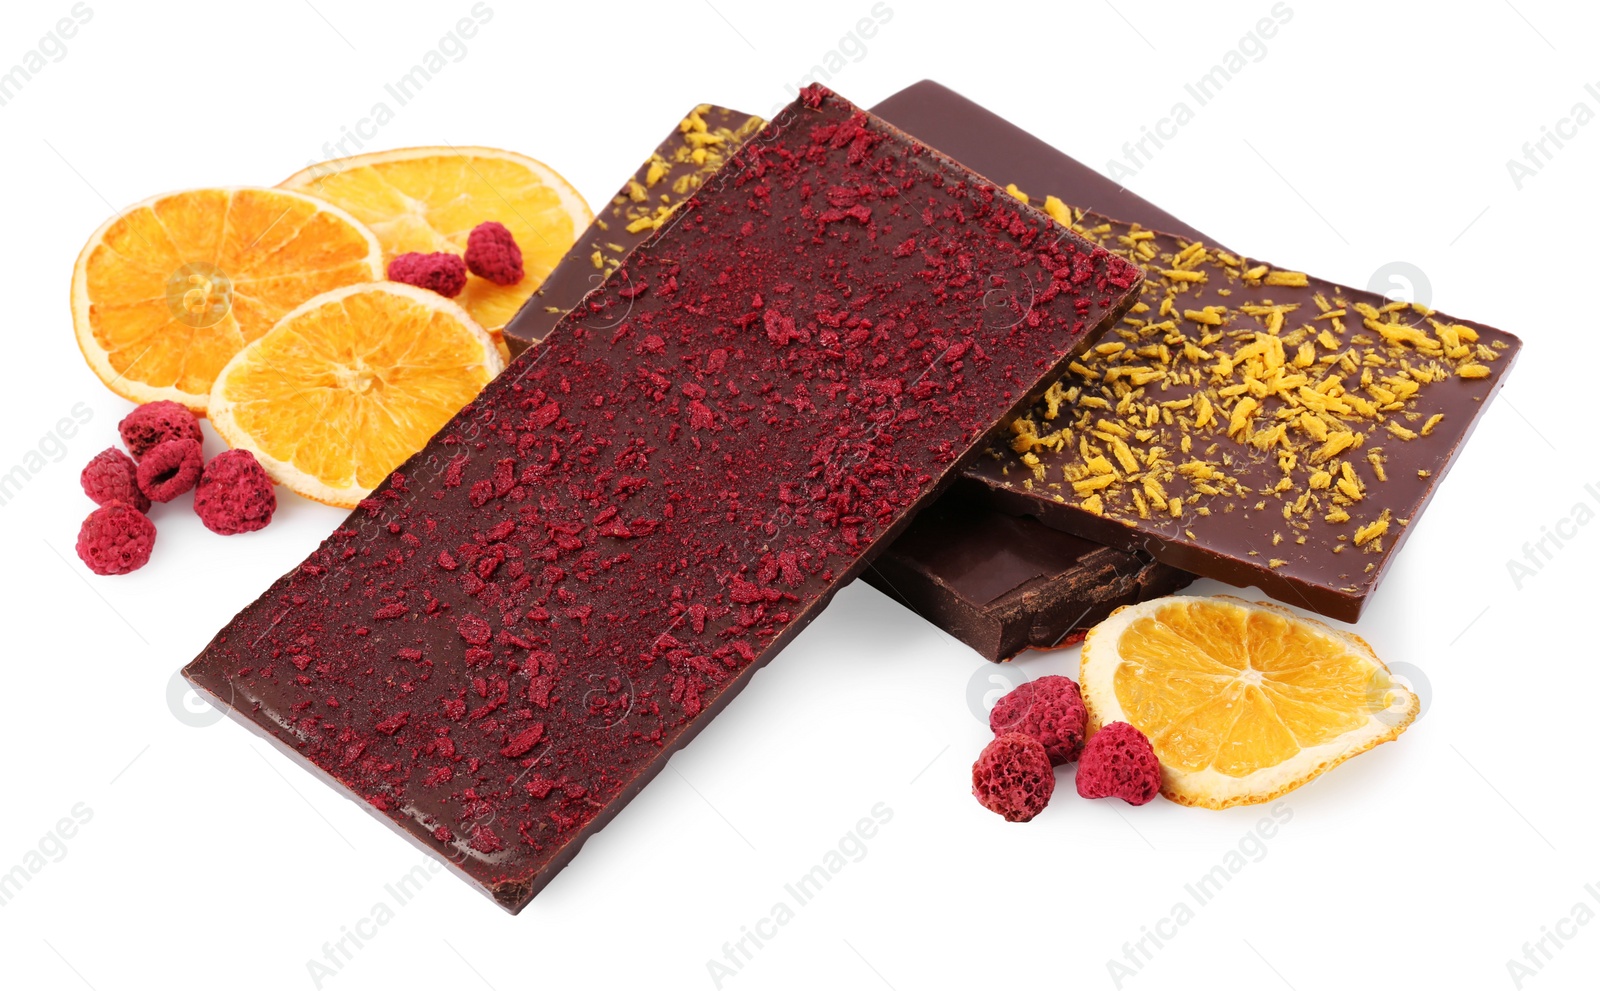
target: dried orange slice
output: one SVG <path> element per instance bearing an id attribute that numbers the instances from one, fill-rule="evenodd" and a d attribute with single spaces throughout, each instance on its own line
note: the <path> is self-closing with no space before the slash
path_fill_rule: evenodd
<path id="1" fill-rule="evenodd" d="M 93 372 L 115 392 L 138 403 L 172 399 L 204 414 L 214 376 L 244 345 L 266 333 L 281 316 L 308 299 L 332 288 L 383 278 L 381 250 L 374 235 L 343 210 L 315 198 L 281 189 L 216 188 L 187 191 L 153 197 L 113 217 L 91 236 L 77 260 L 72 281 L 72 308 L 78 344 Z"/>
<path id="2" fill-rule="evenodd" d="M 486 329 L 497 335 L 595 218 L 582 196 L 560 175 L 539 161 L 512 152 L 482 147 L 418 147 L 359 155 L 310 166 L 281 183 L 282 187 L 309 193 L 342 207 L 371 228 L 383 246 L 386 261 L 405 252 L 464 252 L 469 232 L 482 221 L 499 221 L 511 231 L 523 255 L 525 275 L 519 283 L 504 287 L 472 274 L 457 301 Z"/>
<path id="3" fill-rule="evenodd" d="M 504 367 L 490 337 L 461 307 L 440 295 L 406 285 L 386 282 L 350 286 L 315 297 L 284 316 L 271 330 L 238 353 L 220 372 L 210 394 L 210 417 L 219 434 L 233 447 L 249 449 L 276 481 L 313 500 L 351 509 L 464 406 Z"/>
<path id="4" fill-rule="evenodd" d="M 1415 693 L 1391 679 L 1389 671 L 1362 639 L 1269 603 L 1250 603 L 1228 596 L 1205 597 L 1173 596 L 1122 607 L 1088 633 L 1081 660 L 1081 686 L 1092 729 L 1118 720 L 1130 723 L 1146 734 L 1162 766 L 1162 794 L 1181 804 L 1218 808 L 1271 801 L 1353 756 L 1397 737 L 1415 718 L 1421 706 Z"/>

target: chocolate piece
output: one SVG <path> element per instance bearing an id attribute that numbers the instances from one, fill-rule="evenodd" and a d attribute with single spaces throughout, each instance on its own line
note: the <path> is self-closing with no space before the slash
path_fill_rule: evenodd
<path id="1" fill-rule="evenodd" d="M 504 341 L 513 357 L 544 338 L 563 316 L 615 272 L 623 259 L 665 222 L 675 208 L 697 190 L 702 182 L 722 165 L 728 155 L 763 125 L 761 118 L 704 103 L 689 113 L 611 200 L 503 330 Z"/>
<path id="2" fill-rule="evenodd" d="M 1031 518 L 1008 515 L 951 493 L 917 516 L 910 527 L 862 573 L 862 580 L 884 592 L 993 661 L 1008 660 L 1024 650 L 1070 646 L 1118 606 L 1177 591 L 1191 582 L 1194 576 L 1139 555 L 1109 548 L 1046 526 Z"/>
<path id="3" fill-rule="evenodd" d="M 967 471 L 992 505 L 1237 586 L 1255 585 L 1275 598 L 1353 623 L 1515 358 L 1521 341 L 1502 331 L 1283 269 L 1184 239 L 1081 212 L 1078 228 L 1147 268 L 1141 304 L 1028 415 L 1012 425 L 1013 437 Z"/>
<path id="4" fill-rule="evenodd" d="M 1237 585 L 1257 585 L 1272 596 L 1346 621 L 1355 621 L 1402 541 L 1520 349 L 1517 337 L 1479 324 L 1461 324 L 1479 339 L 1456 357 L 1431 357 L 1404 343 L 1390 345 L 1381 334 L 1408 336 L 1410 331 L 1365 326 L 1367 318 L 1351 308 L 1345 317 L 1309 320 L 1319 327 L 1343 320 L 1340 351 L 1313 341 L 1315 381 L 1326 382 L 1336 374 L 1329 360 L 1354 347 L 1361 358 L 1406 355 L 1413 365 L 1452 369 L 1447 380 L 1420 385 L 1414 401 L 1378 411 L 1384 420 L 1362 431 L 1361 445 L 1313 463 L 1322 446 L 1297 454 L 1300 484 L 1288 492 L 1266 493 L 1284 478 L 1276 453 L 1226 437 L 1238 397 L 1227 397 L 1228 422 L 1201 429 L 1207 444 L 1239 462 L 1225 473 L 1255 492 L 1209 495 L 1187 476 L 1157 479 L 1164 495 L 1184 498 L 1179 518 L 1141 517 L 1132 493 L 1142 492 L 1148 512 L 1153 498 L 1117 459 L 1114 445 L 1092 432 L 1100 417 L 1070 405 L 1051 420 L 1040 410 L 1032 426 L 1041 434 L 1083 419 L 1069 451 L 1032 451 L 1047 477 L 1037 481 L 1015 451 L 981 461 L 970 471 L 972 496 L 1007 512 L 1034 516 L 1055 527 Z M 1170 232 L 1141 242 L 1159 246 L 1145 290 L 1146 302 L 1157 311 L 1176 276 L 1163 280 L 1159 272 L 1184 245 L 1208 241 L 1199 232 L 941 85 L 924 81 L 894 95 L 877 108 L 889 119 L 991 178 L 1119 218 L 1091 217 L 1090 225 L 1111 224 L 1101 237 L 1127 236 L 1130 222 Z M 1229 276 L 1223 263 L 1207 283 L 1184 282 L 1174 293 L 1173 334 L 1197 344 L 1219 329 L 1225 333 L 1213 346 L 1238 353 L 1229 330 L 1253 334 L 1274 317 L 1238 312 L 1245 298 L 1299 306 L 1283 318 L 1286 339 L 1318 311 L 1315 295 L 1373 308 L 1380 322 L 1403 318 L 1438 343 L 1432 320 L 1454 326 L 1457 321 L 1311 278 L 1304 287 L 1265 285 L 1269 270 L 1253 280 Z M 1084 439 L 1099 449 L 1120 480 L 1101 493 L 1099 516 L 1064 476 L 1067 470 L 1083 473 L 1085 459 L 1075 445 Z M 1138 458 L 1163 445 L 1177 465 L 1207 459 L 1201 446 L 1182 457 L 1182 412 L 1128 448 Z M 1283 421 L 1288 439 L 1276 448 L 1293 447 L 1299 426 L 1287 422 L 1297 397 L 1253 397 L 1270 407 L 1247 415 L 1249 439 Z M 1137 386 L 1134 376 L 1121 386 L 1143 405 L 1180 401 L 1198 385 L 1153 380 Z M 1119 376 L 1147 362 L 1130 349 L 1117 356 L 1099 356 L 1084 364 L 1101 375 L 1120 364 Z M 1202 311 L 1205 303 L 1231 308 L 1222 327 L 1195 322 L 1180 311 Z M 1359 372 L 1341 371 L 1360 401 L 1389 406 L 1361 386 Z M 1318 470 L 1329 472 L 1323 488 L 1311 490 L 1305 504 L 1295 508 Z M 1149 338 L 1159 332 L 1126 323 L 1129 336 Z M 1207 359 L 1189 363 L 1190 374 L 1208 377 Z M 1480 365 L 1482 378 L 1461 378 L 1461 365 Z M 1389 432 L 1388 422 L 1420 435 L 1410 440 Z M 1436 412 L 1445 416 L 1422 437 L 1422 429 Z M 1231 297 L 1213 296 L 1231 280 Z M 1070 566 L 1064 561 L 1061 582 L 1070 583 Z M 1212 259 L 1227 252 L 1211 244 Z M 1120 402 L 1117 386 L 1106 399 Z M 1341 482 L 1361 496 L 1353 501 Z M 1091 482 L 1102 473 L 1072 479 Z"/>
<path id="5" fill-rule="evenodd" d="M 992 430 L 1024 408 L 1136 298 L 1138 269 L 1056 226 L 1049 218 L 819 86 L 809 88 L 737 153 L 538 348 L 525 353 L 373 493 L 313 555 L 234 619 L 185 670 L 194 685 L 318 768 L 511 910 L 518 910 L 922 508 L 979 452 Z"/>

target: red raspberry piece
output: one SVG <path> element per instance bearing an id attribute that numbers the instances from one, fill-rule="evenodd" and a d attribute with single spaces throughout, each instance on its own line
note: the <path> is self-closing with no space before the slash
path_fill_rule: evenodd
<path id="1" fill-rule="evenodd" d="M 470 644 L 481 647 L 491 642 L 492 636 L 492 629 L 489 623 L 480 616 L 470 614 L 463 617 L 458 623 L 458 631 L 462 638 Z"/>
<path id="2" fill-rule="evenodd" d="M 522 253 L 509 229 L 499 222 L 486 221 L 473 229 L 469 234 L 465 256 L 465 266 L 474 274 L 500 285 L 512 285 L 522 280 L 524 273 Z"/>
<path id="3" fill-rule="evenodd" d="M 1076 761 L 1082 749 L 1087 721 L 1087 713 L 1077 684 L 1068 677 L 1052 675 L 1022 684 L 999 700 L 990 712 L 990 727 L 996 733 L 1019 732 L 1035 738 L 1044 746 L 1053 766 Z"/>
<path id="4" fill-rule="evenodd" d="M 200 443 L 191 439 L 183 438 L 163 441 L 149 450 L 137 467 L 137 481 L 140 489 L 151 501 L 164 503 L 187 492 L 194 487 L 202 472 L 204 463 Z"/>
<path id="5" fill-rule="evenodd" d="M 86 495 L 98 505 L 105 506 L 112 502 L 122 502 L 142 513 L 149 509 L 151 503 L 137 485 L 137 466 L 133 459 L 119 449 L 109 448 L 95 456 L 85 467 L 80 476 L 80 483 Z"/>
<path id="6" fill-rule="evenodd" d="M 519 758 L 525 755 L 536 746 L 544 734 L 544 724 L 536 723 L 531 726 L 519 732 L 510 738 L 500 752 L 503 756 L 511 758 Z"/>
<path id="7" fill-rule="evenodd" d="M 1077 792 L 1084 798 L 1118 797 L 1133 805 L 1143 805 L 1152 800 L 1159 792 L 1161 780 L 1160 765 L 1146 736 L 1133 725 L 1123 722 L 1112 722 L 1093 735 L 1083 749 L 1077 773 Z"/>
<path id="8" fill-rule="evenodd" d="M 139 406 L 120 421 L 118 427 L 121 438 L 135 460 L 142 460 L 147 452 L 163 441 L 175 439 L 190 439 L 199 444 L 204 441 L 197 418 L 182 404 L 172 401 L 156 401 Z"/>
<path id="9" fill-rule="evenodd" d="M 467 277 L 466 265 L 459 256 L 445 252 L 427 253 L 411 252 L 397 256 L 388 263 L 387 276 L 389 280 L 428 289 L 446 297 L 456 297 L 466 285 Z"/>
<path id="10" fill-rule="evenodd" d="M 148 562 L 156 536 L 155 526 L 147 517 L 130 505 L 120 502 L 111 502 L 91 512 L 81 526 L 76 545 L 77 554 L 90 570 L 99 575 L 114 575 L 132 572 Z"/>
<path id="11" fill-rule="evenodd" d="M 249 532 L 264 528 L 271 520 L 276 507 L 274 484 L 251 451 L 240 449 L 224 451 L 215 457 L 205 466 L 196 488 L 194 507 L 206 527 L 216 533 L 227 535 Z"/>
<path id="12" fill-rule="evenodd" d="M 1053 792 L 1055 781 L 1052 766 L 1043 745 L 1033 738 L 1021 733 L 1006 733 L 997 737 L 986 746 L 973 766 L 972 777 L 973 794 L 983 806 L 1012 822 L 1029 821 L 1044 808 Z"/>

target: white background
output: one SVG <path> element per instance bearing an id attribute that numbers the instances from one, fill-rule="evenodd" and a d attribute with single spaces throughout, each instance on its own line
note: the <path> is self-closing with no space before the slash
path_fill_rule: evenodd
<path id="1" fill-rule="evenodd" d="M 1265 810 L 1206 811 L 1079 800 L 1064 768 L 1053 804 L 1030 825 L 1006 824 L 970 799 L 968 768 L 989 734 L 978 713 L 997 670 L 865 586 L 854 585 L 521 914 L 510 918 L 457 879 L 440 873 L 322 987 L 714 987 L 707 967 L 880 801 L 894 818 L 723 987 L 1115 987 L 1106 964 L 1191 897 L 1184 890 L 1242 844 L 1262 850 L 1122 987 L 1515 987 L 1506 963 L 1548 930 L 1574 933 L 1522 987 L 1589 988 L 1600 965 L 1600 922 L 1564 924 L 1600 873 L 1594 841 L 1595 611 L 1600 525 L 1587 525 L 1517 590 L 1506 565 L 1581 502 L 1600 510 L 1595 437 L 1594 293 L 1600 124 L 1586 125 L 1519 191 L 1505 164 L 1600 86 L 1594 5 L 1537 0 L 1465 0 L 1458 4 L 1290 0 L 1291 23 L 1128 184 L 1234 248 L 1357 286 L 1397 259 L 1425 273 L 1435 306 L 1521 334 L 1527 350 L 1357 629 L 1385 658 L 1427 685 L 1425 716 L 1405 735 L 1286 798 L 1291 817 L 1261 848 L 1246 840 Z M 316 159 L 469 11 L 473 1 L 89 4 L 94 17 L 0 112 L 4 383 L 0 472 L 20 463 L 80 401 L 94 416 L 0 512 L 5 555 L 0 873 L 22 861 L 78 802 L 94 816 L 0 913 L 6 987 L 312 988 L 307 962 L 365 917 L 422 855 L 243 730 L 169 694 L 174 674 L 235 611 L 314 546 L 342 514 L 281 492 L 278 520 L 254 536 L 216 537 L 179 503 L 158 510 L 155 560 L 128 578 L 92 577 L 71 550 L 87 502 L 77 475 L 130 407 L 91 376 L 73 344 L 67 285 L 80 243 L 114 210 L 169 188 L 274 183 Z M 766 113 L 872 9 L 871 1 L 488 4 L 493 19 L 368 146 L 499 145 L 548 161 L 598 205 L 690 105 L 707 100 Z M 864 106 L 924 77 L 937 78 L 1098 168 L 1161 116 L 1272 7 L 1271 2 L 956 4 L 887 0 L 892 16 L 832 83 Z M 72 8 L 71 0 L 30 0 L 0 9 L 0 69 L 21 58 Z M 1077 672 L 1073 651 L 1024 659 L 1027 675 Z"/>

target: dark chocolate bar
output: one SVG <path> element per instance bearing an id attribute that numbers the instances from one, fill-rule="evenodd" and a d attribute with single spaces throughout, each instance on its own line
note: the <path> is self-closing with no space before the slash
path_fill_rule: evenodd
<path id="1" fill-rule="evenodd" d="M 968 470 L 967 491 L 981 492 L 991 505 L 1233 585 L 1258 587 L 1276 599 L 1354 623 L 1514 359 L 1521 341 L 1504 332 L 1183 239 L 1081 212 L 1077 228 L 1147 268 L 1141 304 L 1027 415 L 1011 425 L 1013 436 Z"/>
<path id="2" fill-rule="evenodd" d="M 888 594 L 990 660 L 1008 660 L 1024 650 L 1069 647 L 1119 606 L 1174 592 L 1189 584 L 1194 576 L 1139 555 L 1113 549 L 1043 525 L 1029 518 L 1002 513 L 949 493 L 918 515 L 909 528 L 862 573 L 862 580 Z"/>
<path id="3" fill-rule="evenodd" d="M 1514 359 L 1521 342 L 1508 333 L 1260 263 L 1221 247 L 1149 204 L 937 84 L 923 82 L 884 102 L 891 120 L 919 128 L 929 142 L 986 175 L 1046 199 L 1046 207 L 1065 223 L 1079 220 L 1064 204 L 1096 209 L 1079 226 L 1148 269 L 1142 312 L 1128 315 L 1118 333 L 1065 379 L 1045 404 L 1019 423 L 1011 443 L 969 469 L 965 491 L 995 508 L 1232 584 L 1257 586 L 1273 597 L 1343 620 L 1354 621 Z M 1211 415 L 1188 412 L 1202 393 Z M 1155 422 L 1132 424 L 1133 411 Z"/>
<path id="4" fill-rule="evenodd" d="M 184 671 L 197 688 L 330 777 L 513 912 L 524 906 L 598 831 L 980 451 L 996 429 L 1034 401 L 1137 297 L 1139 270 L 822 87 L 811 87 L 741 148 L 538 347 L 522 355 L 362 504 L 316 552 L 237 616 Z"/>
<path id="5" fill-rule="evenodd" d="M 764 122 L 759 117 L 704 103 L 686 115 L 614 197 L 596 215 L 593 222 L 504 329 L 503 336 L 512 358 L 544 338 L 562 317 L 617 270 L 623 258 L 655 232 L 688 197 Z"/>

